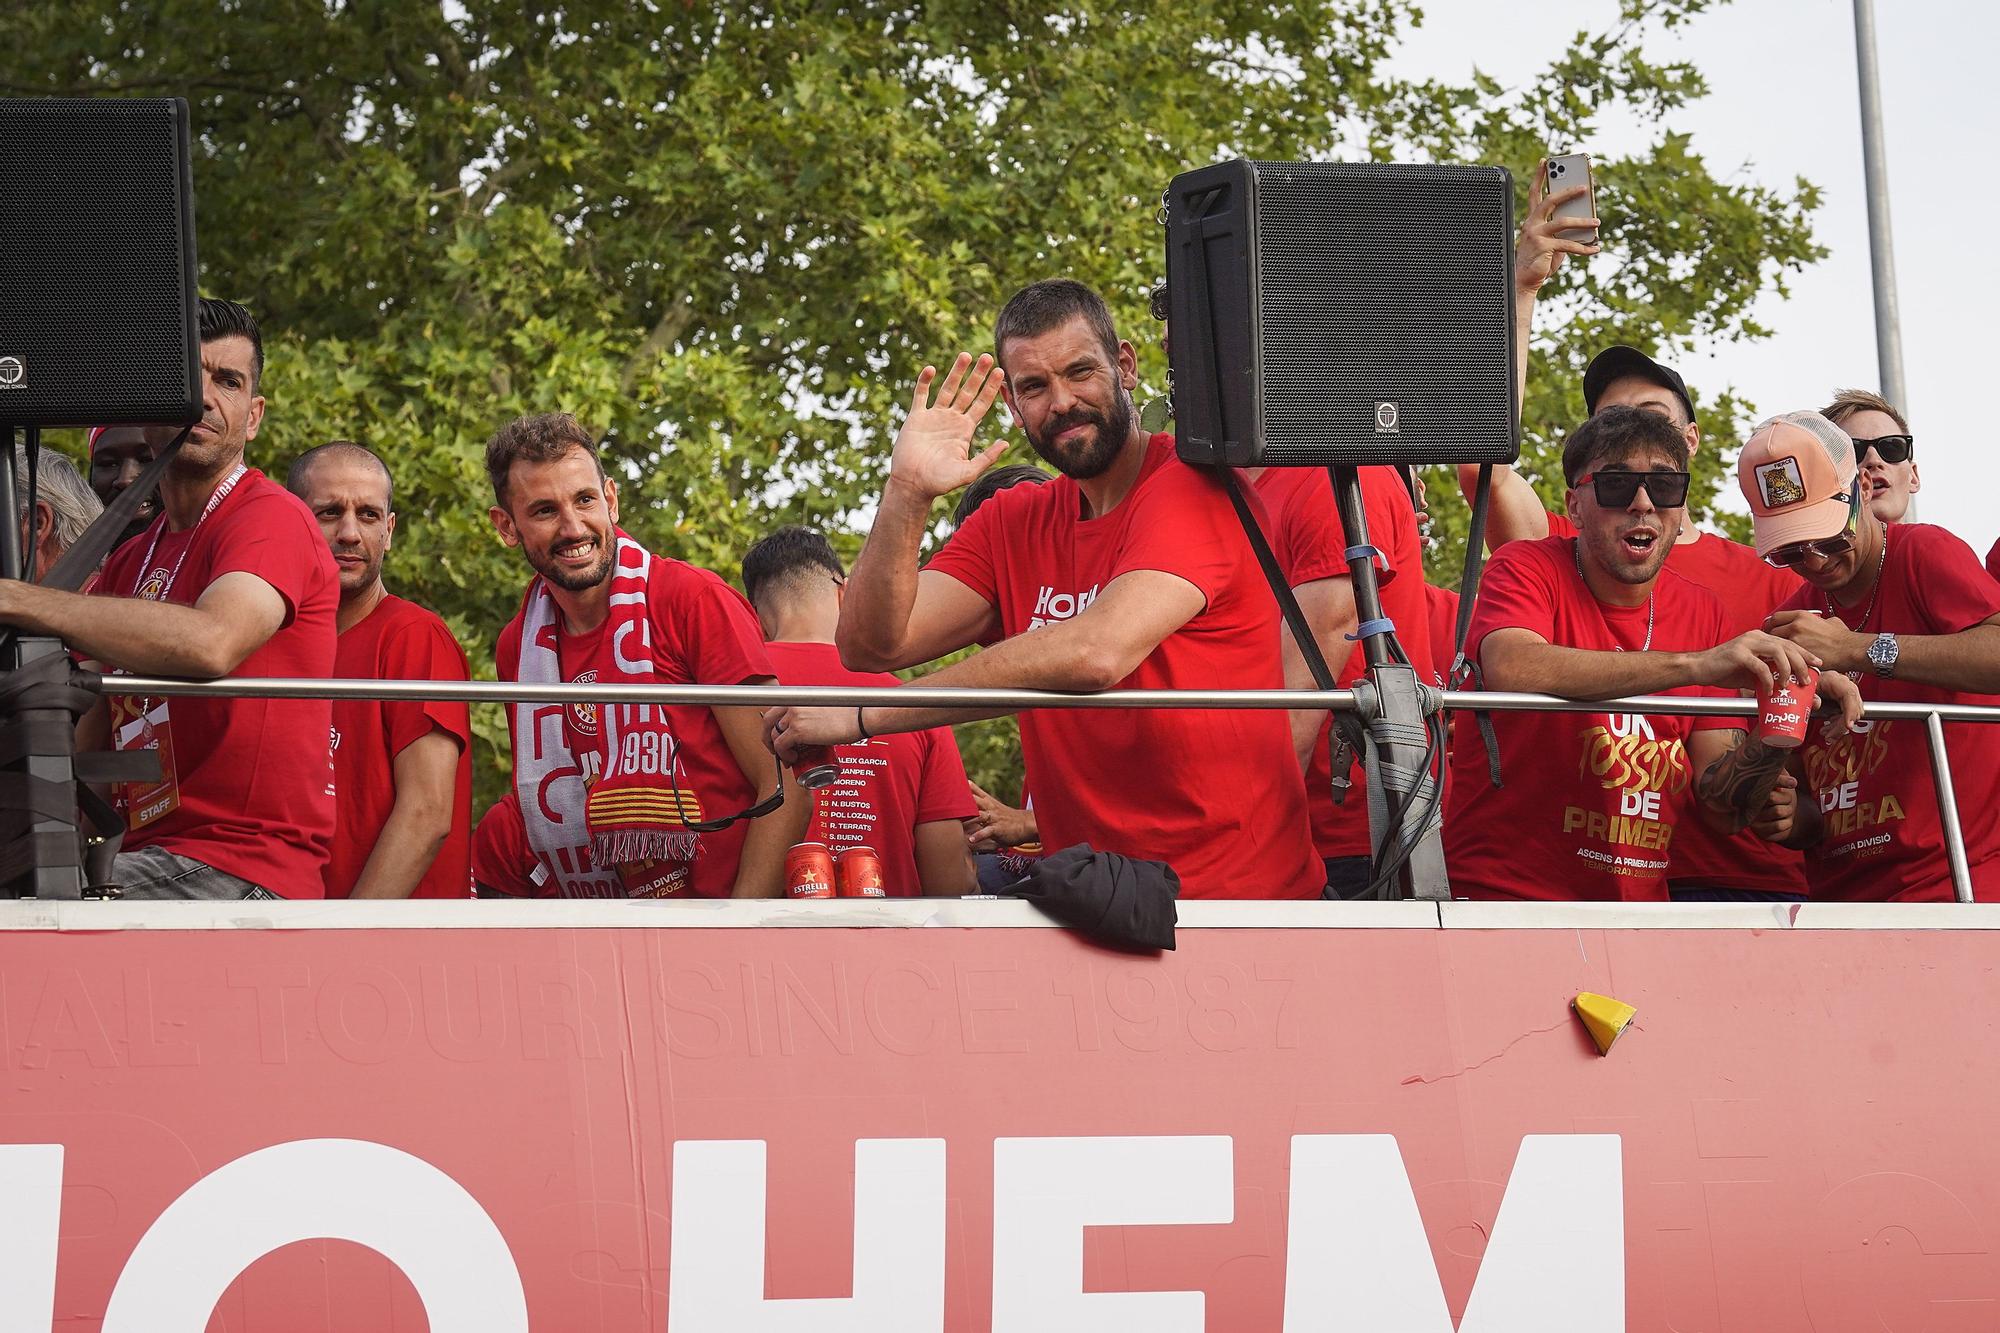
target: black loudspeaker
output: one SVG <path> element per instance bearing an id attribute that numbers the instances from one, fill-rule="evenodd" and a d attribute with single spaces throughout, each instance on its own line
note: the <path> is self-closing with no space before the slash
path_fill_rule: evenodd
<path id="1" fill-rule="evenodd" d="M 1168 307 L 1178 453 L 1192 464 L 1274 466 L 1512 462 L 1518 455 L 1518 413 L 1514 398 L 1513 205 L 1511 176 L 1502 168 L 1414 165 L 1254 162 L 1237 160 L 1182 174 L 1169 187 L 1166 209 Z"/>
<path id="2" fill-rule="evenodd" d="M 0 99 L 0 427 L 194 423 L 201 411 L 188 104 L 174 99 Z"/>

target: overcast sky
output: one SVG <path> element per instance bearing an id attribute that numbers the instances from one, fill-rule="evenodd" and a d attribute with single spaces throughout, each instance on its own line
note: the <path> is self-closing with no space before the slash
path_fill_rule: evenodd
<path id="1" fill-rule="evenodd" d="M 2000 373 L 1982 325 L 2000 308 L 2000 266 L 1990 242 L 2000 208 L 2000 174 L 1988 163 L 2000 117 L 1995 105 L 2000 6 L 1957 0 L 1877 0 L 1876 19 L 1908 404 L 1922 481 L 1920 519 L 1953 529 L 1983 555 L 2000 530 L 1990 484 L 2000 473 L 1986 455 L 1999 431 L 1981 409 L 1999 397 Z M 1670 122 L 1689 132 L 1719 177 L 1737 172 L 1781 188 L 1802 174 L 1825 191 L 1814 232 L 1831 256 L 1795 279 L 1790 300 L 1765 299 L 1757 316 L 1775 335 L 1762 343 L 1717 346 L 1679 366 L 1705 393 L 1731 384 L 1763 414 L 1824 405 L 1835 387 L 1878 388 L 1851 0 L 1736 0 L 1651 43 L 1653 55 L 1688 59 L 1709 78 L 1711 94 Z M 1489 0 L 1427 0 L 1425 26 L 1411 34 L 1393 65 L 1400 72 L 1461 79 L 1476 65 L 1508 86 L 1519 85 L 1579 28 L 1602 30 L 1616 18 L 1616 0 L 1497 4 Z M 1607 143 L 1577 146 L 1613 155 L 1637 147 L 1634 129 L 1609 130 Z"/>

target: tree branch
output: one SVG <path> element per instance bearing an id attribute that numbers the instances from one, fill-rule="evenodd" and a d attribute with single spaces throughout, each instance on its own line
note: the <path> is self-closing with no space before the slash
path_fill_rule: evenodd
<path id="1" fill-rule="evenodd" d="M 627 359 L 620 375 L 621 388 L 629 394 L 640 375 L 660 354 L 674 344 L 686 330 L 693 318 L 693 306 L 685 300 L 672 302 L 666 312 L 647 334 L 633 354 Z"/>

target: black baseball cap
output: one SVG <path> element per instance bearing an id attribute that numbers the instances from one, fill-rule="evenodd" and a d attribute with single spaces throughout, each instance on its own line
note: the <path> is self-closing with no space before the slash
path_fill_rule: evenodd
<path id="1" fill-rule="evenodd" d="M 1612 382 L 1625 377 L 1637 376 L 1672 390 L 1685 406 L 1689 421 L 1695 420 L 1695 410 L 1683 379 L 1678 372 L 1657 362 L 1636 348 L 1623 345 L 1616 345 L 1599 352 L 1587 366 L 1583 380 L 1587 412 L 1594 416 L 1601 395 Z"/>

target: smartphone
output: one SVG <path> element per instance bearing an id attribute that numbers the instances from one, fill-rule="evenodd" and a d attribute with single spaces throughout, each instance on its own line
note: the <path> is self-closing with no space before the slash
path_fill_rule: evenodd
<path id="1" fill-rule="evenodd" d="M 1596 216 L 1589 154 L 1575 153 L 1549 157 L 1547 169 L 1546 193 L 1551 196 L 1582 183 L 1587 192 L 1579 198 L 1566 202 L 1556 207 L 1554 218 L 1588 218 Z M 1571 227 L 1555 233 L 1563 239 L 1592 243 L 1598 240 L 1597 227 Z"/>

